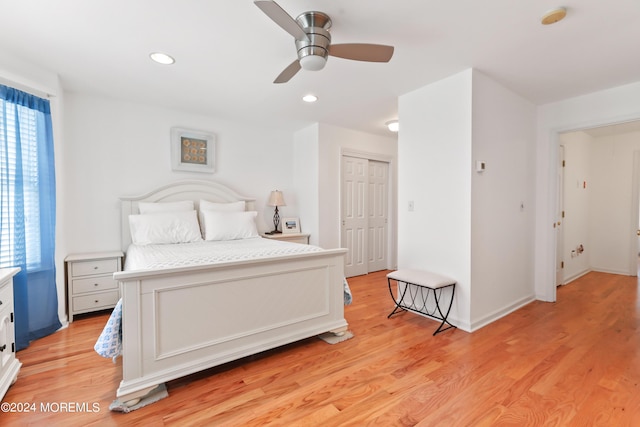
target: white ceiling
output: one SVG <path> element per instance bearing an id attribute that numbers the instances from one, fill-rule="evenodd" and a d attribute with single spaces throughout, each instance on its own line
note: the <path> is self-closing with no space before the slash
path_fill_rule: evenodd
<path id="1" fill-rule="evenodd" d="M 319 10 L 331 16 L 333 43 L 363 42 L 395 45 L 394 58 L 387 64 L 357 62 L 331 57 L 323 71 L 300 71 L 289 83 L 276 85 L 271 82 L 296 57 L 293 38 L 273 22 L 249 0 L 0 0 L 0 69 L 4 58 L 15 57 L 59 74 L 65 91 L 90 93 L 185 110 L 217 117 L 294 131 L 317 121 L 389 136 L 383 123 L 397 117 L 397 97 L 472 66 L 537 105 L 640 80 L 640 2 L 636 0 L 566 0 L 561 3 L 548 0 L 340 0 L 281 0 L 277 2 L 293 17 L 307 10 Z M 556 25 L 542 26 L 539 17 L 556 6 L 567 7 L 567 17 Z M 153 51 L 167 52 L 178 60 L 173 66 L 162 66 L 151 62 L 148 56 Z M 301 96 L 312 91 L 320 100 L 312 105 L 301 102 Z"/>

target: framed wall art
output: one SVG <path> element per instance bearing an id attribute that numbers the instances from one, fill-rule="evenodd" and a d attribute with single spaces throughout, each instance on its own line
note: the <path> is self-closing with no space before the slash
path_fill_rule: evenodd
<path id="1" fill-rule="evenodd" d="M 176 127 L 172 127 L 170 132 L 172 169 L 176 171 L 185 171 L 211 173 L 215 172 L 215 135 L 206 132 Z"/>

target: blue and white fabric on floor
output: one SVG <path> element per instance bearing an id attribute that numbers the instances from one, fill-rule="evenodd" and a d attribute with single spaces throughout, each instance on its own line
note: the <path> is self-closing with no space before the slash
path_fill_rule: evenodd
<path id="1" fill-rule="evenodd" d="M 344 280 L 344 305 L 350 305 L 352 302 L 352 295 L 347 281 L 345 277 Z"/>
<path id="2" fill-rule="evenodd" d="M 95 345 L 94 350 L 101 356 L 107 358 L 111 358 L 115 361 L 116 357 L 122 355 L 122 299 L 120 299 L 114 309 Z"/>

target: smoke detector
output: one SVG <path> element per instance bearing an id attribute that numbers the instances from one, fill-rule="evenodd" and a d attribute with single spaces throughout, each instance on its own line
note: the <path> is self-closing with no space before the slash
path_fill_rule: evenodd
<path id="1" fill-rule="evenodd" d="M 549 25 L 557 22 L 563 19 L 566 15 L 567 10 L 563 7 L 559 7 L 554 9 L 550 10 L 546 13 L 545 13 L 541 19 L 541 23 L 544 25 Z"/>

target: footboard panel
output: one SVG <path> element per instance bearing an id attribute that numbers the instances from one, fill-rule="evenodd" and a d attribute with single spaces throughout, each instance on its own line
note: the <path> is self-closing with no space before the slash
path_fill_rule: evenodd
<path id="1" fill-rule="evenodd" d="M 345 249 L 327 251 L 258 261 L 156 271 L 117 273 L 116 277 L 121 283 L 123 299 L 123 379 L 116 395 L 122 400 L 152 386 L 217 365 L 325 332 L 346 329 L 347 323 L 344 318 L 343 289 L 343 260 Z"/>

